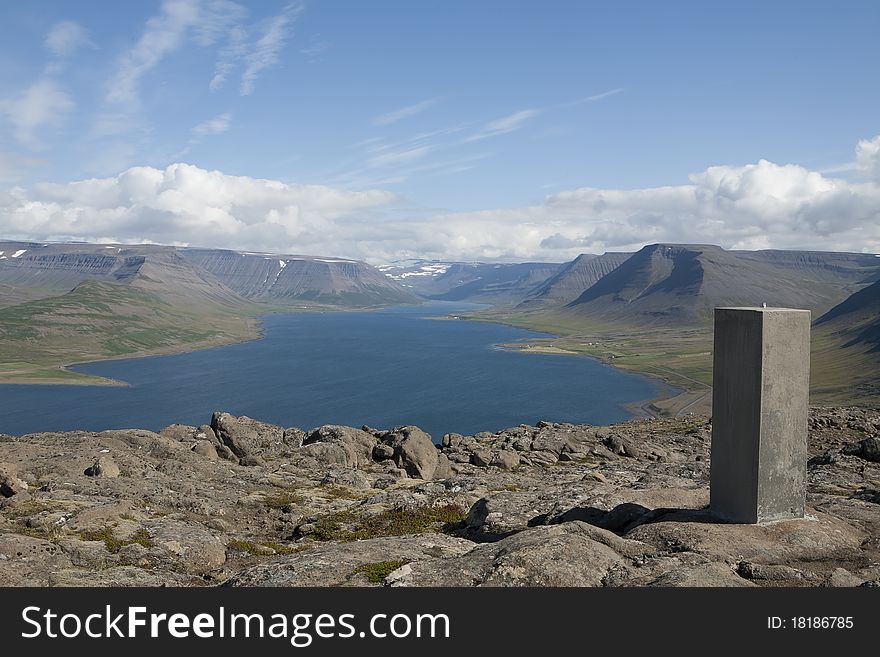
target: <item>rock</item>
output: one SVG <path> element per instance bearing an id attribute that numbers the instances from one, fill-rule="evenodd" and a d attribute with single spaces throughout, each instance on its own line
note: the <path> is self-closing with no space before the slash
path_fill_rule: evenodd
<path id="1" fill-rule="evenodd" d="M 520 465 L 520 458 L 516 451 L 508 450 L 499 450 L 491 459 L 489 465 L 497 467 L 506 470 L 512 470 Z"/>
<path id="2" fill-rule="evenodd" d="M 210 425 L 205 424 L 198 427 L 193 436 L 197 440 L 206 440 L 215 444 L 220 444 L 220 441 L 216 434 Z"/>
<path id="3" fill-rule="evenodd" d="M 858 587 L 862 585 L 864 580 L 843 568 L 835 568 L 825 581 L 823 586 L 830 587 Z"/>
<path id="4" fill-rule="evenodd" d="M 383 461 L 392 459 L 394 456 L 394 449 L 391 445 L 380 443 L 375 446 L 373 450 L 373 458 L 377 461 Z"/>
<path id="5" fill-rule="evenodd" d="M 596 471 L 592 471 L 587 473 L 584 477 L 584 481 L 590 481 L 590 480 L 602 483 L 607 483 L 607 479 L 603 473 Z"/>
<path id="6" fill-rule="evenodd" d="M 479 449 L 472 452 L 470 459 L 470 463 L 479 467 L 488 467 L 492 460 L 492 455 L 489 450 Z"/>
<path id="7" fill-rule="evenodd" d="M 117 478 L 120 474 L 120 468 L 111 458 L 105 455 L 100 455 L 91 466 L 84 471 L 85 476 L 103 478 Z"/>
<path id="8" fill-rule="evenodd" d="M 262 457 L 275 456 L 285 453 L 287 445 L 284 441 L 284 430 L 278 426 L 254 420 L 246 416 L 236 417 L 228 413 L 216 412 L 212 416 L 211 427 L 222 443 L 228 447 L 237 457 L 241 458 L 253 455 Z"/>
<path id="9" fill-rule="evenodd" d="M 409 476 L 426 480 L 432 479 L 438 464 L 438 451 L 430 436 L 417 427 L 413 426 L 402 426 L 394 429 L 386 434 L 382 439 L 383 444 L 390 446 L 394 451 L 394 459 L 400 469 L 404 469 Z"/>
<path id="10" fill-rule="evenodd" d="M 290 427 L 283 430 L 283 442 L 288 446 L 292 448 L 297 448 L 301 447 L 307 434 L 302 429 L 295 427 Z"/>
<path id="11" fill-rule="evenodd" d="M 196 454 L 210 460 L 218 460 L 219 458 L 215 444 L 207 440 L 198 440 L 193 446 L 192 451 Z"/>
<path id="12" fill-rule="evenodd" d="M 230 448 L 223 444 L 219 444 L 215 446 L 216 453 L 222 458 L 226 460 L 237 462 L 239 461 L 239 459 Z"/>
<path id="13" fill-rule="evenodd" d="M 408 537 L 384 537 L 345 543 L 319 545 L 303 552 L 276 558 L 270 562 L 249 568 L 233 576 L 223 585 L 232 587 L 253 586 L 267 587 L 336 586 L 354 585 L 361 586 L 371 584 L 358 569 L 367 566 L 428 559 L 443 560 L 466 553 L 474 544 L 468 541 L 439 534 L 422 534 Z"/>
<path id="14" fill-rule="evenodd" d="M 543 586 L 601 586 L 603 579 L 611 568 L 623 562 L 623 558 L 608 546 L 591 538 L 591 528 L 584 523 L 573 522 L 562 525 L 539 527 L 523 531 L 495 543 L 479 545 L 460 557 L 415 561 L 409 564 L 411 571 L 404 577 L 396 577 L 392 583 L 397 586 Z"/>
<path id="15" fill-rule="evenodd" d="M 876 463 L 880 463 L 880 438 L 872 436 L 864 439 L 854 444 L 850 443 L 843 447 L 843 453 L 857 456 L 865 460 Z"/>
<path id="16" fill-rule="evenodd" d="M 665 573 L 648 584 L 649 586 L 660 587 L 753 587 L 757 585 L 737 575 L 735 571 L 724 563 L 712 562 L 694 566 L 688 566 L 674 570 Z"/>
<path id="17" fill-rule="evenodd" d="M 14 474 L 11 467 L 5 464 L 0 464 L 0 496 L 9 497 L 22 493 L 27 492 L 29 488 L 28 484 Z"/>
<path id="18" fill-rule="evenodd" d="M 445 479 L 453 475 L 450 461 L 444 453 L 437 453 L 437 465 L 434 471 L 432 478 L 436 480 Z"/>
<path id="19" fill-rule="evenodd" d="M 201 525 L 185 523 L 177 520 L 164 520 L 149 522 L 150 541 L 165 558 L 172 558 L 178 567 L 189 573 L 198 574 L 208 572 L 224 564 L 226 560 L 226 551 L 225 544 Z"/>
<path id="20" fill-rule="evenodd" d="M 194 440 L 194 435 L 197 431 L 195 427 L 187 425 L 177 424 L 172 424 L 160 430 L 159 435 L 165 438 L 179 442 Z"/>
<path id="21" fill-rule="evenodd" d="M 370 433 L 354 428 L 335 425 L 326 425 L 310 431 L 298 453 L 315 459 L 321 467 L 343 466 L 353 468 L 366 466 L 372 462 L 373 451 L 376 444 L 376 438 Z"/>

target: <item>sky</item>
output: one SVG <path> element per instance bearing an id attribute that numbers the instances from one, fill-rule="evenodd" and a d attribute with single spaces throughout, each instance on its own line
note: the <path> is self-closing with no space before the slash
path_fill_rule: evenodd
<path id="1" fill-rule="evenodd" d="M 654 242 L 713 243 L 728 248 L 786 248 L 880 252 L 880 51 L 878 2 L 685 2 L 314 0 L 164 0 L 0 3 L 0 238 L 62 241 L 147 242 L 360 258 L 375 263 L 412 259 L 563 262 L 585 252 L 626 251 Z"/>

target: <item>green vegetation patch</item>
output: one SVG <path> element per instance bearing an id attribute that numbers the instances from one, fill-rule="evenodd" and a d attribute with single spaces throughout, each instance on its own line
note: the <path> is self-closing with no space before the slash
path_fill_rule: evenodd
<path id="1" fill-rule="evenodd" d="M 80 539 L 84 541 L 103 541 L 107 550 L 112 553 L 118 553 L 123 547 L 134 544 L 140 545 L 146 548 L 150 548 L 154 546 L 149 534 L 146 529 L 141 528 L 129 537 L 124 539 L 116 538 L 111 527 L 106 527 L 99 530 L 90 530 L 79 532 Z"/>
<path id="2" fill-rule="evenodd" d="M 382 583 L 389 574 L 409 562 L 406 560 L 393 560 L 391 561 L 385 561 L 363 565 L 356 568 L 352 573 L 353 575 L 358 574 L 364 574 L 367 580 L 372 583 L 377 584 Z"/>
<path id="3" fill-rule="evenodd" d="M 449 504 L 437 507 L 425 506 L 412 509 L 397 509 L 387 510 L 375 515 L 364 517 L 359 517 L 347 510 L 323 516 L 316 521 L 309 533 L 315 540 L 347 542 L 389 536 L 397 536 L 429 532 L 444 533 L 452 533 L 460 529 L 466 517 L 466 512 L 456 505 Z"/>
<path id="4" fill-rule="evenodd" d="M 264 505 L 270 508 L 277 509 L 283 509 L 290 505 L 295 505 L 301 503 L 301 498 L 295 491 L 287 490 L 286 490 L 270 494 L 265 497 L 263 501 Z"/>

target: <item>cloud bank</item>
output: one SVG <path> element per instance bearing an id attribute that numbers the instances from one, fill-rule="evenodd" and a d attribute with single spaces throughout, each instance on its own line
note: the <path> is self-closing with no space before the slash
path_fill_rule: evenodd
<path id="1" fill-rule="evenodd" d="M 558 193 L 525 207 L 427 214 L 415 211 L 406 216 L 407 207 L 396 194 L 384 190 L 352 191 L 327 186 L 301 185 L 229 175 L 178 163 L 161 170 L 147 167 L 132 168 L 115 177 L 62 184 L 43 184 L 0 192 L 0 234 L 15 239 L 151 242 L 353 257 L 378 262 L 414 257 L 471 260 L 568 260 L 583 252 L 636 249 L 653 242 L 715 243 L 729 249 L 783 248 L 880 252 L 880 137 L 858 143 L 857 158 L 866 182 L 830 178 L 795 164 L 780 165 L 764 160 L 744 166 L 714 166 L 690 176 L 688 184 L 632 190 L 583 188 Z"/>

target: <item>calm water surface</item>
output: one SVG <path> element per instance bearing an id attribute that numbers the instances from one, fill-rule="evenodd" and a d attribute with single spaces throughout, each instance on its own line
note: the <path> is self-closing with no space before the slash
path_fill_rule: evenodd
<path id="1" fill-rule="evenodd" d="M 631 416 L 623 405 L 656 397 L 663 385 L 653 380 L 616 370 L 595 360 L 571 356 L 526 354 L 498 349 L 495 344 L 546 336 L 506 326 L 466 321 L 437 321 L 428 318 L 467 309 L 467 304 L 436 303 L 374 312 L 275 315 L 264 318 L 265 338 L 256 341 L 176 355 L 101 362 L 77 366 L 78 371 L 125 381 L 128 387 L 0 385 L 0 432 L 16 435 L 32 432 L 81 429 L 94 430 L 135 427 L 156 430 L 174 422 L 197 425 L 207 423 L 213 410 L 224 410 L 283 425 L 307 428 L 329 423 L 382 428 L 415 423 L 439 439 L 445 432 L 471 433 L 545 420 L 601 424 L 624 420 Z"/>

